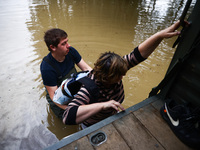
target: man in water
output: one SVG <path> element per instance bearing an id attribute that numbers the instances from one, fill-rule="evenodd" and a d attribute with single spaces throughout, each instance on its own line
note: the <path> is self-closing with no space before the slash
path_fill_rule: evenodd
<path id="1" fill-rule="evenodd" d="M 61 105 L 53 102 L 54 93 L 64 79 L 70 77 L 71 73 L 76 73 L 75 64 L 83 71 L 90 70 L 92 69 L 83 59 L 77 50 L 71 46 L 68 42 L 68 36 L 66 32 L 62 30 L 57 28 L 53 28 L 45 32 L 44 39 L 49 51 L 50 51 L 48 55 L 44 58 L 40 66 L 41 76 L 42 74 L 43 83 L 46 89 L 47 94 L 46 97 L 50 105 L 50 107 L 57 117 L 62 118 L 63 113 L 64 111 L 67 107 L 67 105 Z"/>

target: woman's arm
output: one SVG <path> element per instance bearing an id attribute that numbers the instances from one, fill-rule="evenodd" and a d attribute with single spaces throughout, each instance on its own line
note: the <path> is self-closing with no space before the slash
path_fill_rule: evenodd
<path id="1" fill-rule="evenodd" d="M 92 104 L 84 105 L 79 106 L 76 116 L 76 123 L 78 124 L 84 121 L 85 120 L 86 120 L 92 116 L 103 110 L 111 109 L 115 109 L 117 111 L 121 110 L 123 111 L 125 110 L 123 106 L 120 103 L 113 100 L 111 100 L 106 102 L 96 103 Z"/>
<path id="2" fill-rule="evenodd" d="M 180 26 L 180 21 L 177 21 L 176 23 L 165 29 L 160 31 L 153 35 L 142 43 L 140 44 L 138 48 L 142 57 L 147 58 L 156 48 L 164 38 L 170 38 L 172 37 L 180 34 L 181 33 L 175 30 Z"/>

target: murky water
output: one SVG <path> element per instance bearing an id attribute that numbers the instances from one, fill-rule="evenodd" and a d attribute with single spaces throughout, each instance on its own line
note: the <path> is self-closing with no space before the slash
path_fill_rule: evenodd
<path id="1" fill-rule="evenodd" d="M 49 108 L 46 100 L 39 68 L 42 59 L 48 52 L 43 39 L 44 32 L 49 28 L 56 27 L 63 29 L 68 33 L 71 45 L 77 49 L 88 64 L 92 66 L 100 53 L 107 51 L 113 51 L 121 55 L 125 55 L 151 35 L 159 30 L 168 26 L 178 19 L 185 3 L 185 0 L 122 0 L 39 0 L 22 0 L 18 1 L 12 0 L 0 0 L 0 46 L 1 44 L 0 52 L 0 104 L 0 149 L 40 149 L 52 144 L 66 136 L 71 134 L 79 130 L 78 126 L 66 126 L 58 119 L 54 115 Z M 175 38 L 164 40 L 150 58 L 144 62 L 128 72 L 124 80 L 126 98 L 123 106 L 127 108 L 147 98 L 151 88 L 157 85 L 162 79 L 167 69 L 175 49 L 171 48 Z"/>

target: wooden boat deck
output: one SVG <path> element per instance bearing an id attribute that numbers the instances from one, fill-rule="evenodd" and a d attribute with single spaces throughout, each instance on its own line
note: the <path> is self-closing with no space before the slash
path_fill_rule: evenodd
<path id="1" fill-rule="evenodd" d="M 159 112 L 159 110 L 164 103 L 158 96 L 154 96 L 145 100 L 140 103 L 133 106 L 129 108 L 124 112 L 119 113 L 108 118 L 90 127 L 69 136 L 63 139 L 57 143 L 47 148 L 49 150 L 53 150 L 57 149 L 64 150 L 91 150 L 95 149 L 102 150 L 108 149 L 108 150 L 112 149 L 117 150 L 127 150 L 131 149 L 136 150 L 150 150 L 154 149 L 179 150 L 179 149 L 183 150 L 187 150 L 191 149 L 182 143 L 173 133 L 169 127 L 166 123 L 162 118 Z M 97 132 L 101 131 L 105 133 L 107 137 L 105 142 L 97 146 L 90 143 L 90 138 Z"/>

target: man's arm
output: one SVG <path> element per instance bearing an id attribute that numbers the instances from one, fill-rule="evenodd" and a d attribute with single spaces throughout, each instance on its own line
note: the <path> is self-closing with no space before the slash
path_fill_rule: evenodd
<path id="1" fill-rule="evenodd" d="M 54 94 L 58 87 L 56 86 L 45 86 L 47 90 L 52 101 L 53 101 Z M 60 106 L 60 108 L 65 110 L 67 106 L 68 105 L 61 105 L 57 103 L 55 103 L 59 108 Z"/>
<path id="2" fill-rule="evenodd" d="M 178 21 L 169 27 L 165 29 L 160 31 L 153 35 L 149 38 L 139 45 L 138 49 L 139 49 L 141 55 L 145 58 L 147 58 L 156 48 L 164 38 L 170 38 L 172 37 L 180 34 L 181 33 L 175 30 L 180 26 L 180 21 Z"/>
<path id="3" fill-rule="evenodd" d="M 82 58 L 81 61 L 76 65 L 83 71 L 87 71 L 87 70 L 91 71 L 92 69 Z"/>

